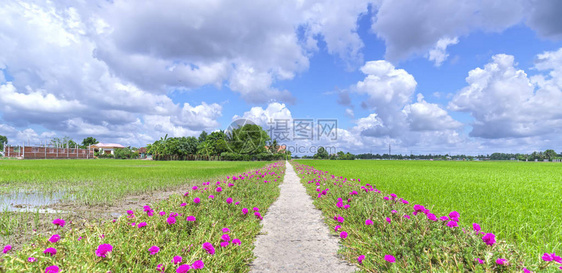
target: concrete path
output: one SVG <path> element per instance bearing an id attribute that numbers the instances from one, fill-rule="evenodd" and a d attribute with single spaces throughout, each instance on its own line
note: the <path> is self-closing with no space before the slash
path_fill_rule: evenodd
<path id="1" fill-rule="evenodd" d="M 287 161 L 284 181 L 280 186 L 281 191 L 278 200 L 274 202 L 264 217 L 263 222 L 262 235 L 257 236 L 256 245 L 254 252 L 257 258 L 252 265 L 251 272 L 353 272 L 357 268 L 336 257 L 338 248 L 338 238 L 329 234 L 328 227 L 323 223 L 321 212 L 314 207 L 312 200 L 307 194 L 305 188 L 301 183 L 292 166 Z"/>

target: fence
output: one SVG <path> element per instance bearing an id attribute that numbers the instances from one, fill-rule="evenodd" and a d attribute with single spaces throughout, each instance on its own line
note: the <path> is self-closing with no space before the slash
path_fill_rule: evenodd
<path id="1" fill-rule="evenodd" d="M 26 159 L 85 159 L 94 158 L 94 151 L 89 149 L 70 148 L 50 147 L 46 146 L 42 147 L 38 146 L 4 146 L 4 150 L 3 152 L 5 157 L 19 158 Z"/>

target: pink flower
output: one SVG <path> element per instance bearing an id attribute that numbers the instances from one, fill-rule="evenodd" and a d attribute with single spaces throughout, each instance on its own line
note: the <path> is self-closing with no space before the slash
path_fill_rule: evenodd
<path id="1" fill-rule="evenodd" d="M 49 242 L 54 243 L 58 242 L 60 239 L 60 235 L 56 234 L 52 235 L 48 240 Z"/>
<path id="2" fill-rule="evenodd" d="M 409 219 L 410 219 L 410 216 L 409 215 L 405 215 L 402 217 Z"/>
<path id="3" fill-rule="evenodd" d="M 157 246 L 154 246 L 150 247 L 148 251 L 150 252 L 150 255 L 154 255 L 157 254 L 160 250 L 161 249 Z"/>
<path id="4" fill-rule="evenodd" d="M 196 217 L 194 216 L 188 216 L 186 219 L 186 221 L 193 222 L 197 221 L 196 220 Z"/>
<path id="5" fill-rule="evenodd" d="M 432 213 L 428 213 L 427 216 L 428 219 L 432 221 L 438 221 L 437 217 L 433 214 Z"/>
<path id="6" fill-rule="evenodd" d="M 478 261 L 479 264 L 484 264 L 484 261 L 478 258 L 473 259 L 476 261 Z"/>
<path id="7" fill-rule="evenodd" d="M 236 202 L 235 205 L 239 205 L 240 203 L 241 202 Z"/>
<path id="8" fill-rule="evenodd" d="M 215 250 L 212 244 L 208 242 L 206 242 L 202 244 L 202 246 L 205 251 L 207 251 L 208 254 L 213 255 L 215 254 Z"/>
<path id="9" fill-rule="evenodd" d="M 195 261 L 192 265 L 192 268 L 195 269 L 203 269 L 204 267 L 204 263 L 200 260 Z"/>
<path id="10" fill-rule="evenodd" d="M 201 203 L 200 202 L 200 198 L 199 197 L 195 197 L 197 198 L 194 198 L 193 202 L 197 204 Z"/>
<path id="11" fill-rule="evenodd" d="M 492 233 L 487 233 L 487 234 L 483 236 L 482 240 L 488 245 L 491 246 L 495 243 L 496 243 L 495 235 Z"/>
<path id="12" fill-rule="evenodd" d="M 242 208 L 242 212 L 244 216 L 245 215 L 248 213 L 248 209 L 246 208 Z"/>
<path id="13" fill-rule="evenodd" d="M 481 230 L 481 228 L 479 224 L 475 223 L 473 223 L 473 230 L 477 232 Z"/>
<path id="14" fill-rule="evenodd" d="M 54 265 L 53 265 L 51 266 L 50 266 L 45 269 L 45 273 L 58 273 L 59 271 L 60 270 L 58 266 Z"/>
<path id="15" fill-rule="evenodd" d="M 388 217 L 386 217 L 386 221 L 389 223 L 391 223 L 391 219 Z"/>
<path id="16" fill-rule="evenodd" d="M 396 214 L 398 212 L 396 210 L 392 210 L 391 213 Z"/>
<path id="17" fill-rule="evenodd" d="M 344 209 L 347 209 L 351 206 L 349 204 L 345 204 L 344 207 Z"/>
<path id="18" fill-rule="evenodd" d="M 63 219 L 55 219 L 52 223 L 55 225 L 57 225 L 61 227 L 64 227 L 66 223 Z"/>
<path id="19" fill-rule="evenodd" d="M 357 259 L 360 264 L 362 264 L 362 262 L 365 258 L 365 256 L 364 255 L 360 255 Z"/>
<path id="20" fill-rule="evenodd" d="M 159 213 L 160 216 L 165 216 L 166 214 L 166 212 L 164 211 L 162 211 L 160 212 Z"/>
<path id="21" fill-rule="evenodd" d="M 100 257 L 104 257 L 104 259 L 109 251 L 110 253 L 113 249 L 112 245 L 108 244 L 100 244 L 95 252 L 96 256 Z"/>
<path id="22" fill-rule="evenodd" d="M 198 189 L 198 187 L 197 186 L 193 186 L 192 189 L 193 191 L 194 189 L 194 191 Z"/>
<path id="23" fill-rule="evenodd" d="M 458 223 L 455 221 L 450 221 L 445 224 L 449 227 L 453 228 L 458 226 Z"/>
<path id="24" fill-rule="evenodd" d="M 226 201 L 229 205 L 230 204 L 233 202 L 233 199 L 229 197 L 229 199 L 228 197 Z"/>
<path id="25" fill-rule="evenodd" d="M 223 234 L 221 237 L 222 240 L 228 242 L 230 241 L 230 236 L 227 234 Z"/>
<path id="26" fill-rule="evenodd" d="M 184 193 L 184 195 L 186 198 L 189 194 L 189 192 L 185 192 L 187 193 Z"/>
<path id="27" fill-rule="evenodd" d="M 222 190 L 222 188 L 221 187 L 217 187 L 216 190 L 216 192 L 221 192 Z"/>
<path id="28" fill-rule="evenodd" d="M 343 239 L 347 238 L 348 234 L 347 232 L 343 231 L 340 233 L 340 237 Z"/>
<path id="29" fill-rule="evenodd" d="M 345 219 L 341 216 L 338 216 L 337 219 L 338 222 L 343 223 Z"/>
<path id="30" fill-rule="evenodd" d="M 213 195 L 209 195 L 208 198 L 210 199 L 214 199 L 215 196 Z"/>
<path id="31" fill-rule="evenodd" d="M 36 262 L 37 259 L 33 257 L 30 257 L 26 260 L 28 260 L 28 262 L 32 263 Z"/>
<path id="32" fill-rule="evenodd" d="M 221 242 L 220 245 L 222 247 L 226 247 L 231 243 L 227 242 Z"/>
<path id="33" fill-rule="evenodd" d="M 176 218 L 171 216 L 167 218 L 167 222 L 170 226 L 171 225 L 176 223 Z"/>
<path id="34" fill-rule="evenodd" d="M 187 205 L 185 202 L 183 203 L 182 204 L 181 202 L 180 207 L 183 207 Z"/>
<path id="35" fill-rule="evenodd" d="M 259 212 L 259 208 L 258 207 L 254 207 L 253 210 L 257 212 L 258 210 Z"/>
<path id="36" fill-rule="evenodd" d="M 236 238 L 232 240 L 232 243 L 236 245 L 241 245 L 241 241 L 238 239 Z"/>
<path id="37" fill-rule="evenodd" d="M 531 273 L 531 271 L 526 268 L 523 268 L 523 272 L 526 273 Z"/>
<path id="38" fill-rule="evenodd" d="M 162 264 L 158 264 L 156 268 L 156 270 L 160 272 L 164 272 L 165 270 L 165 266 Z"/>
<path id="39" fill-rule="evenodd" d="M 231 231 L 227 228 L 223 228 L 222 231 L 223 233 L 227 233 Z"/>
<path id="40" fill-rule="evenodd" d="M 4 255 L 5 254 L 11 250 L 12 248 L 12 246 L 10 245 L 6 245 L 3 250 Z"/>
<path id="41" fill-rule="evenodd" d="M 131 210 L 127 210 L 127 214 L 132 215 L 135 213 Z"/>
<path id="42" fill-rule="evenodd" d="M 501 259 L 497 259 L 496 262 L 498 265 L 507 265 L 507 261 L 506 259 L 500 258 Z"/>
<path id="43" fill-rule="evenodd" d="M 261 220 L 262 219 L 263 219 L 260 213 L 259 212 L 255 212 L 254 214 L 256 217 L 257 218 Z"/>
<path id="44" fill-rule="evenodd" d="M 384 259 L 388 262 L 390 263 L 394 263 L 396 259 L 395 258 L 394 256 L 390 255 L 385 255 Z"/>
<path id="45" fill-rule="evenodd" d="M 146 222 L 142 222 L 138 224 L 137 227 L 140 228 L 147 226 L 147 223 Z"/>
<path id="46" fill-rule="evenodd" d="M 341 229 L 341 226 L 340 225 L 336 225 L 335 228 L 336 233 L 340 227 Z"/>
<path id="47" fill-rule="evenodd" d="M 184 264 L 180 266 L 176 269 L 176 273 L 184 273 L 188 272 L 191 268 L 188 264 Z"/>
<path id="48" fill-rule="evenodd" d="M 372 225 L 373 223 L 373 221 L 369 219 L 368 218 L 365 222 L 365 225 Z"/>
<path id="49" fill-rule="evenodd" d="M 174 258 L 173 256 L 172 263 L 173 263 L 177 265 L 177 264 L 182 262 L 182 257 L 180 256 L 175 256 Z"/>
<path id="50" fill-rule="evenodd" d="M 54 248 L 49 248 L 45 249 L 43 253 L 46 254 L 51 254 L 49 255 L 54 256 L 57 252 L 58 251 Z"/>

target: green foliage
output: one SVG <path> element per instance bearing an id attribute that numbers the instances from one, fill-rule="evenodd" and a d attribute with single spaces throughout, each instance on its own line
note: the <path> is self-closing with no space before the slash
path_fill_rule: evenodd
<path id="1" fill-rule="evenodd" d="M 430 208 L 437 216 L 446 215 L 451 211 L 458 211 L 461 216 L 461 223 L 466 226 L 472 223 L 479 223 L 484 231 L 495 233 L 500 239 L 509 241 L 514 244 L 531 258 L 533 263 L 545 252 L 553 252 L 562 253 L 562 230 L 557 223 L 562 223 L 562 213 L 559 209 L 562 205 L 560 197 L 562 193 L 562 176 L 560 176 L 560 163 L 500 162 L 413 161 L 368 161 L 364 160 L 346 161 L 299 161 L 335 175 L 358 179 L 371 184 L 386 193 L 394 193 L 414 204 L 420 204 Z"/>
<path id="2" fill-rule="evenodd" d="M 129 148 L 120 148 L 114 150 L 114 158 L 119 159 L 131 159 L 138 158 L 139 154 L 135 150 L 135 152 Z"/>
<path id="3" fill-rule="evenodd" d="M 91 145 L 93 145 L 99 143 L 94 137 L 86 137 L 88 138 L 84 138 L 81 144 L 80 148 L 85 149 L 86 149 Z"/>
<path id="4" fill-rule="evenodd" d="M 234 129 L 226 135 L 228 147 L 230 152 L 241 154 L 248 154 L 252 155 L 267 152 L 265 147 L 267 142 L 270 138 L 266 131 L 262 129 L 262 127 L 258 125 L 252 124 L 246 124 L 238 128 Z"/>
<path id="5" fill-rule="evenodd" d="M 66 147 L 73 148 L 78 146 L 78 144 L 68 136 L 64 136 L 63 138 L 55 137 L 51 139 L 50 144 L 51 145 L 59 147 Z"/>
<path id="6" fill-rule="evenodd" d="M 208 135 L 209 134 L 205 131 L 202 131 L 198 139 L 198 140 L 200 143 L 205 141 Z"/>
<path id="7" fill-rule="evenodd" d="M 6 136 L 0 135 L 0 150 L 3 150 L 4 148 L 4 144 L 6 143 L 7 145 L 8 141 L 8 138 Z"/>

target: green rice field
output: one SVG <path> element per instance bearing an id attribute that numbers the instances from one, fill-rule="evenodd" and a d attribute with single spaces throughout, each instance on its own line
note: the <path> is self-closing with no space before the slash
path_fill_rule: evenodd
<path id="1" fill-rule="evenodd" d="M 298 160 L 300 164 L 310 165 L 319 170 L 326 171 L 338 177 L 361 179 L 361 184 L 371 183 L 385 194 L 394 193 L 414 204 L 419 204 L 428 208 L 438 216 L 447 215 L 452 211 L 458 211 L 460 215 L 460 226 L 471 229 L 472 223 L 479 223 L 484 231 L 496 233 L 498 239 L 512 243 L 538 261 L 544 252 L 562 253 L 562 163 L 526 162 L 464 162 L 442 161 L 384 161 L 358 160 L 354 161 Z"/>
<path id="2" fill-rule="evenodd" d="M 240 172 L 265 166 L 267 162 L 229 162 L 207 161 L 151 161 L 129 160 L 109 160 L 0 160 L 0 194 L 8 195 L 16 191 L 48 193 L 56 193 L 64 199 L 70 199 L 86 204 L 107 204 L 127 195 L 174 188 L 192 181 L 201 181 Z"/>

